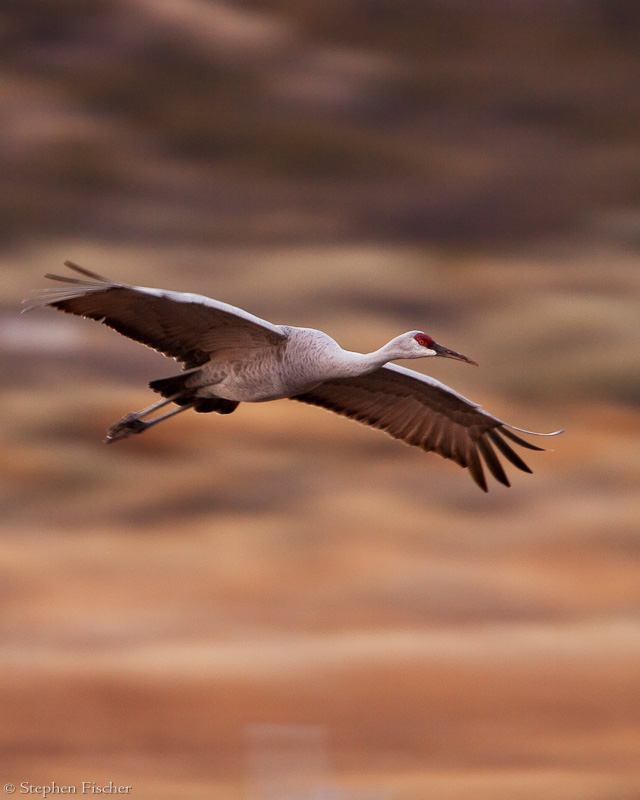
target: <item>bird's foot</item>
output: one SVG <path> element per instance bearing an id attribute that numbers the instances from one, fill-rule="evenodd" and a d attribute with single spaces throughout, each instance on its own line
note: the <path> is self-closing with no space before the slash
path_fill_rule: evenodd
<path id="1" fill-rule="evenodd" d="M 105 439 L 105 443 L 111 443 L 126 438 L 130 435 L 140 433 L 148 427 L 149 423 L 142 421 L 137 413 L 131 413 L 126 415 L 108 429 L 107 434 Z"/>

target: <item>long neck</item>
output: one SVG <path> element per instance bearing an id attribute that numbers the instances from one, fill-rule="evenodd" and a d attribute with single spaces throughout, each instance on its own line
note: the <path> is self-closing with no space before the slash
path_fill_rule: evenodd
<path id="1" fill-rule="evenodd" d="M 394 340 L 375 351 L 364 354 L 351 351 L 342 350 L 342 358 L 340 358 L 340 367 L 344 372 L 344 377 L 350 377 L 369 373 L 389 362 L 395 359 L 406 357 L 407 356 L 399 352 Z"/>

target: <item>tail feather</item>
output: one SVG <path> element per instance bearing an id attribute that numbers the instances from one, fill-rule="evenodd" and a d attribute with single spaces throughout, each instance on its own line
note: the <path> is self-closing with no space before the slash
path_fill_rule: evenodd
<path id="1" fill-rule="evenodd" d="M 186 382 L 192 373 L 184 373 L 177 375 L 152 381 L 148 384 L 151 389 L 167 399 L 171 398 L 175 402 L 180 404 L 180 397 L 184 396 L 185 400 L 188 398 L 190 401 L 193 389 L 187 387 Z"/>
<path id="2" fill-rule="evenodd" d="M 188 379 L 193 376 L 193 371 L 149 382 L 150 388 L 164 397 L 179 405 L 186 406 L 192 406 L 196 412 L 205 413 L 215 412 L 221 414 L 228 414 L 233 412 L 240 402 L 214 397 L 198 397 L 196 393 L 198 387 L 191 387 L 187 385 Z"/>

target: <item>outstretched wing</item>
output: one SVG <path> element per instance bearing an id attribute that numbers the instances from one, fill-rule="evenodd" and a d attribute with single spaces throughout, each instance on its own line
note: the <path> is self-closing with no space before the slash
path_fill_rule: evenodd
<path id="1" fill-rule="evenodd" d="M 469 470 L 472 478 L 484 491 L 488 490 L 481 457 L 494 477 L 505 486 L 511 486 L 493 446 L 515 466 L 526 472 L 532 471 L 503 437 L 523 447 L 533 450 L 543 450 L 519 437 L 513 431 L 535 435 L 556 435 L 552 434 L 537 434 L 510 426 L 485 412 L 477 405 L 431 377 L 393 364 L 388 364 L 367 375 L 326 381 L 309 391 L 291 398 L 322 407 L 382 430 L 397 439 L 452 460 Z"/>
<path id="2" fill-rule="evenodd" d="M 117 283 L 68 261 L 64 265 L 84 276 L 79 279 L 48 274 L 48 278 L 67 284 L 66 288 L 46 289 L 32 299 L 27 307 L 50 306 L 71 314 L 96 319 L 127 337 L 142 343 L 184 364 L 184 369 L 195 368 L 209 361 L 214 353 L 222 350 L 258 348 L 273 345 L 286 339 L 286 334 L 281 328 L 233 306 L 200 295 L 166 291 Z"/>

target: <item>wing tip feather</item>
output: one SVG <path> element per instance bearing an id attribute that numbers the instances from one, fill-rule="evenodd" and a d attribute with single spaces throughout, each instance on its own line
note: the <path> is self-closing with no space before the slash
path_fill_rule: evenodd
<path id="1" fill-rule="evenodd" d="M 108 288 L 124 286 L 78 265 L 74 262 L 68 260 L 63 262 L 65 266 L 83 275 L 85 279 L 76 278 L 65 275 L 59 275 L 52 273 L 45 273 L 44 277 L 50 280 L 65 284 L 70 284 L 69 288 L 55 287 L 37 291 L 21 302 L 23 306 L 21 313 L 45 306 L 50 306 L 65 310 L 60 304 L 64 301 L 74 299 L 90 292 L 103 291 Z"/>
<path id="2" fill-rule="evenodd" d="M 500 483 L 510 489 L 511 485 L 500 461 L 492 447 L 489 439 L 483 435 L 478 438 L 477 443 L 478 448 L 488 468 L 495 479 Z"/>
<path id="3" fill-rule="evenodd" d="M 84 276 L 102 283 L 112 284 L 113 282 L 109 279 L 81 266 L 70 260 L 65 260 L 63 263 L 66 267 Z M 46 277 L 52 277 L 55 279 L 60 279 L 55 276 L 47 275 Z"/>

